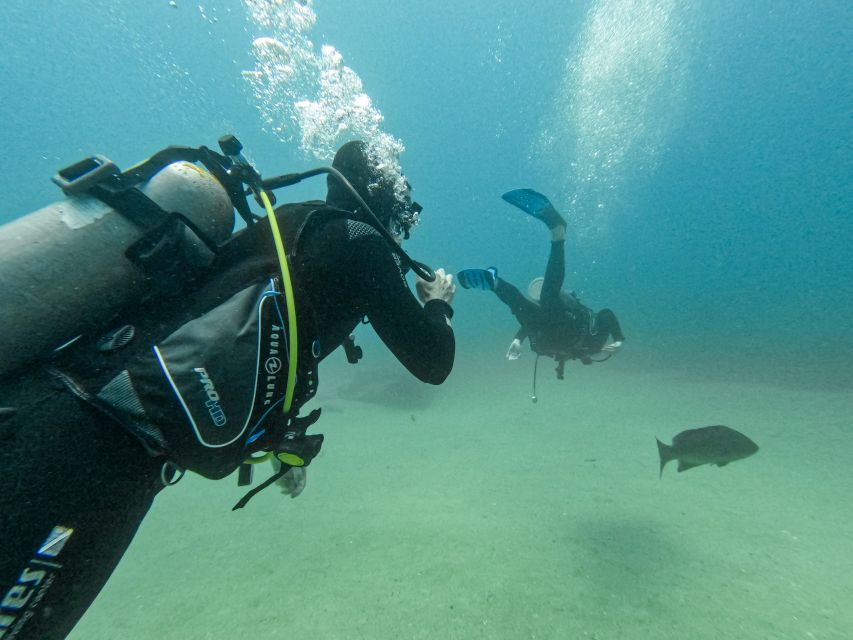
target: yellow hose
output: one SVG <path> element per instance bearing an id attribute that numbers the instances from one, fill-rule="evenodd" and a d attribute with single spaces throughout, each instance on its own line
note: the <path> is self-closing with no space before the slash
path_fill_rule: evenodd
<path id="1" fill-rule="evenodd" d="M 297 342 L 297 326 L 294 296 L 285 249 L 273 208 L 267 194 L 262 191 L 260 195 L 268 217 L 281 269 L 287 309 L 287 315 L 289 338 L 289 367 L 285 398 L 282 411 L 286 414 L 291 410 L 296 381 L 298 343 Z"/>

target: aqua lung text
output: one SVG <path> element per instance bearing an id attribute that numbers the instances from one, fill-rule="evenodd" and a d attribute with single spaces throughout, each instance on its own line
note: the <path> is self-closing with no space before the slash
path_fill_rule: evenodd
<path id="1" fill-rule="evenodd" d="M 276 383 L 278 375 L 282 367 L 282 362 L 279 357 L 279 347 L 282 328 L 276 325 L 272 325 L 269 340 L 268 358 L 265 362 L 264 368 L 267 374 L 266 379 L 264 402 L 264 406 L 268 406 L 272 401 L 275 394 Z"/>

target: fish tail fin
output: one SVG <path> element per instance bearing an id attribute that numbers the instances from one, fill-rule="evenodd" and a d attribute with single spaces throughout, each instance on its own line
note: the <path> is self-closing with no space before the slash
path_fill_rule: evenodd
<path id="1" fill-rule="evenodd" d="M 656 440 L 657 444 L 660 458 L 660 476 L 662 479 L 662 473 L 666 463 L 673 459 L 675 457 L 673 454 L 673 447 L 664 443 L 657 439 Z"/>

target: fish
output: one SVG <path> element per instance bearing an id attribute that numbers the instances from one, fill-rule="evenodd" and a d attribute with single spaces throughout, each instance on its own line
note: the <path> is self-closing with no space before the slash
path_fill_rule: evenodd
<path id="1" fill-rule="evenodd" d="M 710 464 L 722 467 L 731 462 L 749 457 L 759 450 L 758 445 L 745 435 L 727 426 L 715 425 L 682 431 L 673 438 L 671 446 L 656 439 L 660 458 L 660 477 L 666 464 L 671 460 L 678 460 L 678 473 L 701 465 Z"/>

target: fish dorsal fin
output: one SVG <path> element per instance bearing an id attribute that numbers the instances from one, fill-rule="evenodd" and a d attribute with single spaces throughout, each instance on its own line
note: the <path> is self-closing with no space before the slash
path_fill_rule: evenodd
<path id="1" fill-rule="evenodd" d="M 701 465 L 699 464 L 686 462 L 682 460 L 679 460 L 678 465 L 677 471 L 682 472 Z"/>

